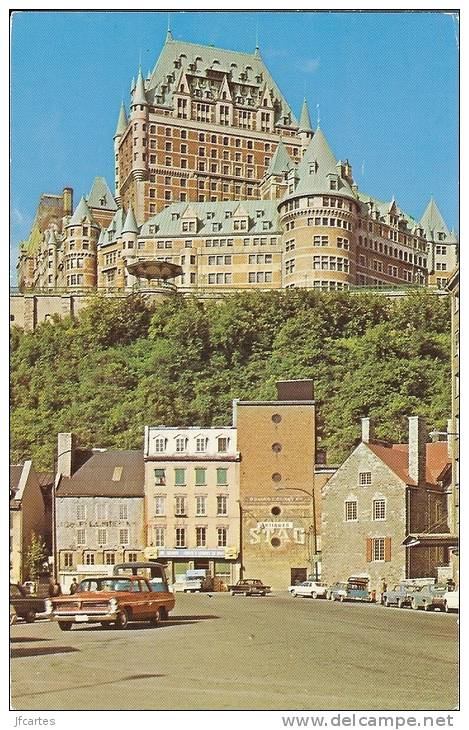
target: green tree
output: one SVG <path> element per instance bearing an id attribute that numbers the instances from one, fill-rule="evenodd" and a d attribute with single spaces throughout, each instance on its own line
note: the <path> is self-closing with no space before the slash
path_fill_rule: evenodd
<path id="1" fill-rule="evenodd" d="M 26 555 L 25 564 L 28 576 L 29 579 L 35 581 L 41 573 L 43 573 L 45 563 L 47 562 L 48 556 L 46 545 L 41 536 L 32 531 L 30 541 Z"/>

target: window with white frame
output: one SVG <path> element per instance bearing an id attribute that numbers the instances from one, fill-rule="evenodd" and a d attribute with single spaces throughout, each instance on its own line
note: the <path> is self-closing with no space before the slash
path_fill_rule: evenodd
<path id="1" fill-rule="evenodd" d="M 217 450 L 219 453 L 223 453 L 227 452 L 228 448 L 228 438 L 224 437 L 218 437 L 217 442 Z"/>
<path id="2" fill-rule="evenodd" d="M 207 528 L 205 527 L 196 527 L 196 546 L 199 547 L 204 547 L 206 546 L 206 542 Z"/>
<path id="3" fill-rule="evenodd" d="M 217 495 L 217 515 L 220 516 L 226 516 L 228 513 L 228 499 L 226 495 Z"/>
<path id="4" fill-rule="evenodd" d="M 73 565 L 73 553 L 71 552 L 66 552 L 62 553 L 62 563 L 64 568 L 71 568 Z"/>
<path id="5" fill-rule="evenodd" d="M 165 496 L 161 495 L 157 495 L 155 498 L 155 515 L 165 515 Z"/>
<path id="6" fill-rule="evenodd" d="M 175 531 L 176 547 L 178 547 L 182 548 L 186 546 L 186 533 L 185 528 L 178 527 Z"/>
<path id="7" fill-rule="evenodd" d="M 96 505 L 96 519 L 99 520 L 106 520 L 107 518 L 107 504 L 102 502 L 97 502 Z"/>
<path id="8" fill-rule="evenodd" d="M 187 497 L 179 495 L 175 497 L 175 515 L 178 516 L 186 516 L 187 512 L 186 507 L 186 498 Z"/>
<path id="9" fill-rule="evenodd" d="M 120 503 L 119 506 L 119 519 L 122 520 L 127 520 L 128 518 L 128 505 L 125 503 Z"/>
<path id="10" fill-rule="evenodd" d="M 373 500 L 373 520 L 386 520 L 386 501 L 384 498 L 381 498 Z"/>
<path id="11" fill-rule="evenodd" d="M 185 452 L 186 450 L 187 443 L 187 439 L 184 437 L 177 437 L 175 441 L 176 451 L 178 453 Z"/>
<path id="12" fill-rule="evenodd" d="M 79 502 L 76 506 L 76 519 L 80 521 L 85 520 L 86 518 L 86 506 L 83 502 Z"/>
<path id="13" fill-rule="evenodd" d="M 202 516 L 206 515 L 206 505 L 207 501 L 206 496 L 202 496 L 198 495 L 197 497 L 196 495 L 196 515 L 198 516 Z"/>
<path id="14" fill-rule="evenodd" d="M 226 547 L 227 543 L 227 528 L 225 527 L 218 527 L 217 530 L 217 546 L 220 547 Z"/>
<path id="15" fill-rule="evenodd" d="M 107 544 L 107 530 L 105 529 L 100 528 L 99 530 L 98 528 L 98 543 L 99 545 L 103 545 Z"/>
<path id="16" fill-rule="evenodd" d="M 119 531 L 119 544 L 123 545 L 127 545 L 129 542 L 129 529 L 127 528 L 121 528 Z"/>
<path id="17" fill-rule="evenodd" d="M 115 563 L 115 553 L 111 551 L 109 551 L 104 553 L 104 563 L 107 565 L 114 565 Z"/>
<path id="18" fill-rule="evenodd" d="M 345 500 L 345 521 L 357 521 L 357 500 Z"/>
<path id="19" fill-rule="evenodd" d="M 380 537 L 378 538 L 373 538 L 372 543 L 372 560 L 375 562 L 381 562 L 385 560 L 385 537 Z"/>
<path id="20" fill-rule="evenodd" d="M 207 441 L 206 437 L 201 436 L 196 438 L 196 452 L 197 452 L 201 453 L 206 451 L 206 447 Z"/>
<path id="21" fill-rule="evenodd" d="M 166 448 L 166 439 L 162 437 L 158 437 L 154 439 L 154 450 L 156 453 L 160 453 L 165 452 Z"/>
<path id="22" fill-rule="evenodd" d="M 164 547 L 165 545 L 165 528 L 160 526 L 158 526 L 154 528 L 154 541 L 155 547 Z"/>
<path id="23" fill-rule="evenodd" d="M 85 565 L 94 565 L 95 563 L 95 554 L 92 552 L 86 552 L 84 555 L 84 561 Z"/>
<path id="24" fill-rule="evenodd" d="M 360 472 L 359 475 L 359 485 L 362 486 L 371 485 L 371 472 Z"/>
<path id="25" fill-rule="evenodd" d="M 77 540 L 76 538 L 77 545 L 85 545 L 86 543 L 86 534 L 84 529 L 78 529 L 77 532 Z"/>

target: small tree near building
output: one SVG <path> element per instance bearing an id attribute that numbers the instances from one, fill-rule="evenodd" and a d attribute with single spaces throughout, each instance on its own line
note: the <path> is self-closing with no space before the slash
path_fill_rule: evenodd
<path id="1" fill-rule="evenodd" d="M 44 563 L 47 563 L 48 558 L 48 554 L 45 542 L 40 535 L 38 535 L 33 531 L 31 534 L 31 538 L 26 557 L 25 565 L 29 579 L 35 581 L 44 571 Z"/>

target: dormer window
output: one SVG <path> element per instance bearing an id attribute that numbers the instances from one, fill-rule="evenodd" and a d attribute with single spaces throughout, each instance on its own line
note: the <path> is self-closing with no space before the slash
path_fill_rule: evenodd
<path id="1" fill-rule="evenodd" d="M 179 219 L 179 213 L 175 212 L 171 214 L 171 219 L 174 221 Z"/>
<path id="2" fill-rule="evenodd" d="M 262 210 L 256 210 L 256 217 L 258 218 L 262 218 L 262 217 L 264 213 L 264 211 Z"/>
<path id="3" fill-rule="evenodd" d="M 214 218 L 215 213 L 212 211 L 208 211 L 206 215 L 206 218 L 210 220 L 210 219 Z"/>
<path id="4" fill-rule="evenodd" d="M 196 452 L 201 453 L 205 453 L 206 451 L 207 445 L 207 441 L 206 437 L 201 436 L 196 438 Z"/>
<path id="5" fill-rule="evenodd" d="M 225 211 L 225 219 L 228 219 L 232 217 L 232 211 Z"/>
<path id="6" fill-rule="evenodd" d="M 151 234 L 155 234 L 157 231 L 157 226 L 155 225 L 150 225 L 149 228 L 149 233 Z"/>
<path id="7" fill-rule="evenodd" d="M 212 231 L 215 232 L 220 231 L 222 226 L 220 225 L 222 224 L 217 222 L 212 224 Z"/>
<path id="8" fill-rule="evenodd" d="M 331 179 L 330 182 L 330 190 L 336 190 L 338 189 L 337 180 Z"/>
<path id="9" fill-rule="evenodd" d="M 316 174 L 316 173 L 318 169 L 318 164 L 316 160 L 314 162 L 310 163 L 309 168 L 309 174 Z"/>
<path id="10" fill-rule="evenodd" d="M 439 232 L 438 235 L 438 239 L 439 241 L 443 241 L 447 238 L 446 237 L 445 233 L 441 232 Z"/>
<path id="11" fill-rule="evenodd" d="M 154 451 L 157 453 L 164 453 L 166 450 L 166 439 L 163 437 L 156 437 L 154 440 Z"/>
<path id="12" fill-rule="evenodd" d="M 235 220 L 234 223 L 234 230 L 237 231 L 243 231 L 247 230 L 247 220 L 245 219 L 241 219 L 239 220 Z"/>

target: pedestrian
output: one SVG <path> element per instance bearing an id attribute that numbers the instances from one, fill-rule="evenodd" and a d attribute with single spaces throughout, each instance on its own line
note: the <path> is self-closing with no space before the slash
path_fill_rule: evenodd
<path id="1" fill-rule="evenodd" d="M 60 596 L 62 593 L 60 585 L 58 582 L 51 579 L 49 583 L 49 597 L 53 597 Z"/>
<path id="2" fill-rule="evenodd" d="M 387 589 L 387 582 L 385 577 L 381 577 L 380 580 L 381 581 L 380 586 L 380 603 L 383 604 L 384 602 L 384 594 L 386 593 Z"/>
<path id="3" fill-rule="evenodd" d="M 74 577 L 70 586 L 70 595 L 72 595 L 76 592 L 78 588 L 78 584 L 77 579 L 78 578 Z"/>

